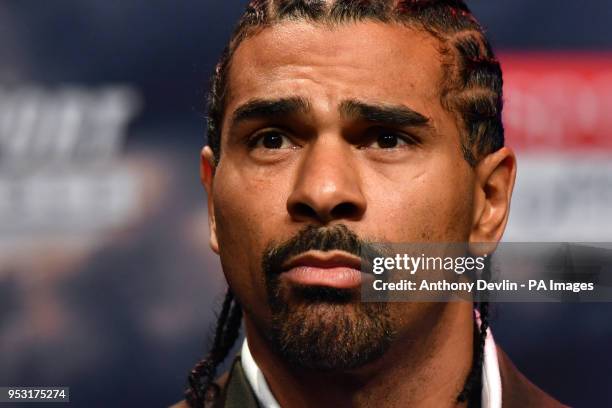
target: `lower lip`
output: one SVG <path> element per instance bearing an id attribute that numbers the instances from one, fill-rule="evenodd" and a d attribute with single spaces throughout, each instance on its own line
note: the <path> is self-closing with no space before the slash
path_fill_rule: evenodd
<path id="1" fill-rule="evenodd" d="M 356 269 L 347 267 L 319 268 L 317 267 L 300 266 L 291 269 L 281 274 L 281 278 L 288 280 L 295 284 L 314 286 L 324 286 L 338 288 L 354 288 L 358 286 L 362 283 L 362 272 Z"/>

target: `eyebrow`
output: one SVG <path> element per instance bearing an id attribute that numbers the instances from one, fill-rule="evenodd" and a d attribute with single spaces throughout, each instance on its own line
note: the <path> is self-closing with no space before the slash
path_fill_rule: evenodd
<path id="1" fill-rule="evenodd" d="M 431 127 L 431 120 L 422 114 L 404 105 L 391 105 L 385 104 L 369 103 L 353 100 L 346 100 L 340 104 L 340 112 L 343 116 L 360 119 L 369 122 L 373 122 L 395 126 L 408 127 Z"/>
<path id="2" fill-rule="evenodd" d="M 250 120 L 276 118 L 298 113 L 304 113 L 310 111 L 310 104 L 306 99 L 299 97 L 288 97 L 290 98 L 268 99 L 253 99 L 238 107 L 232 115 L 231 126 L 233 127 L 242 122 Z"/>

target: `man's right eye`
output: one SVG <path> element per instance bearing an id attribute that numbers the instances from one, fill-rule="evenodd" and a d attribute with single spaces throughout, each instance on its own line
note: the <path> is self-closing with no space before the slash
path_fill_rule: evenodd
<path id="1" fill-rule="evenodd" d="M 249 147 L 253 149 L 259 148 L 270 149 L 282 149 L 293 148 L 297 147 L 286 134 L 279 130 L 271 129 L 260 131 L 253 135 L 249 141 Z"/>

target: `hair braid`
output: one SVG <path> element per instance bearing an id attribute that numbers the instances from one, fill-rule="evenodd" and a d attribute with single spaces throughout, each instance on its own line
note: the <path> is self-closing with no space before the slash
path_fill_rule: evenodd
<path id="1" fill-rule="evenodd" d="M 242 317 L 242 311 L 241 307 L 234 299 L 233 293 L 228 288 L 217 322 L 212 348 L 208 355 L 194 366 L 188 377 L 188 382 L 189 386 L 185 393 L 186 400 L 191 407 L 201 407 L 205 402 L 214 400 L 219 392 L 219 387 L 214 382 L 215 377 L 218 365 L 224 361 L 232 348 L 238 337 L 240 329 Z"/>
<path id="2" fill-rule="evenodd" d="M 480 317 L 480 328 L 475 322 L 474 339 L 474 350 L 472 367 L 462 390 L 457 398 L 457 402 L 468 402 L 469 407 L 480 407 L 482 383 L 482 376 L 484 361 L 484 351 L 487 334 L 489 326 L 489 302 L 481 302 L 477 305 Z"/>
<path id="3" fill-rule="evenodd" d="M 488 293 L 486 290 L 481 296 L 478 303 L 478 316 L 477 316 L 475 311 L 474 327 L 475 325 L 474 335 L 473 360 L 472 367 L 466 381 L 463 389 L 457 399 L 458 403 L 467 401 L 469 407 L 480 407 L 481 401 L 482 377 L 484 362 L 484 355 L 485 345 L 489 327 L 489 312 L 490 305 L 488 301 Z M 488 281 L 491 281 L 491 257 L 487 257 L 485 261 L 485 266 L 482 278 Z M 480 326 L 477 325 L 479 316 Z"/>

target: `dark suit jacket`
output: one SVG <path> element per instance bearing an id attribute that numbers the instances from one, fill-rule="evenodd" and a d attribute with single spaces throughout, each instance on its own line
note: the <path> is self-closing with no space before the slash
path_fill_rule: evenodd
<path id="1" fill-rule="evenodd" d="M 503 351 L 498 346 L 497 350 L 502 383 L 502 408 L 556 408 L 565 406 L 548 395 L 532 383 L 522 374 L 518 370 Z M 260 408 L 255 395 L 246 377 L 238 356 L 234 361 L 230 371 L 220 378 L 217 382 L 222 391 L 220 397 L 212 407 L 217 408 Z M 188 408 L 186 402 L 182 401 L 170 408 Z"/>

